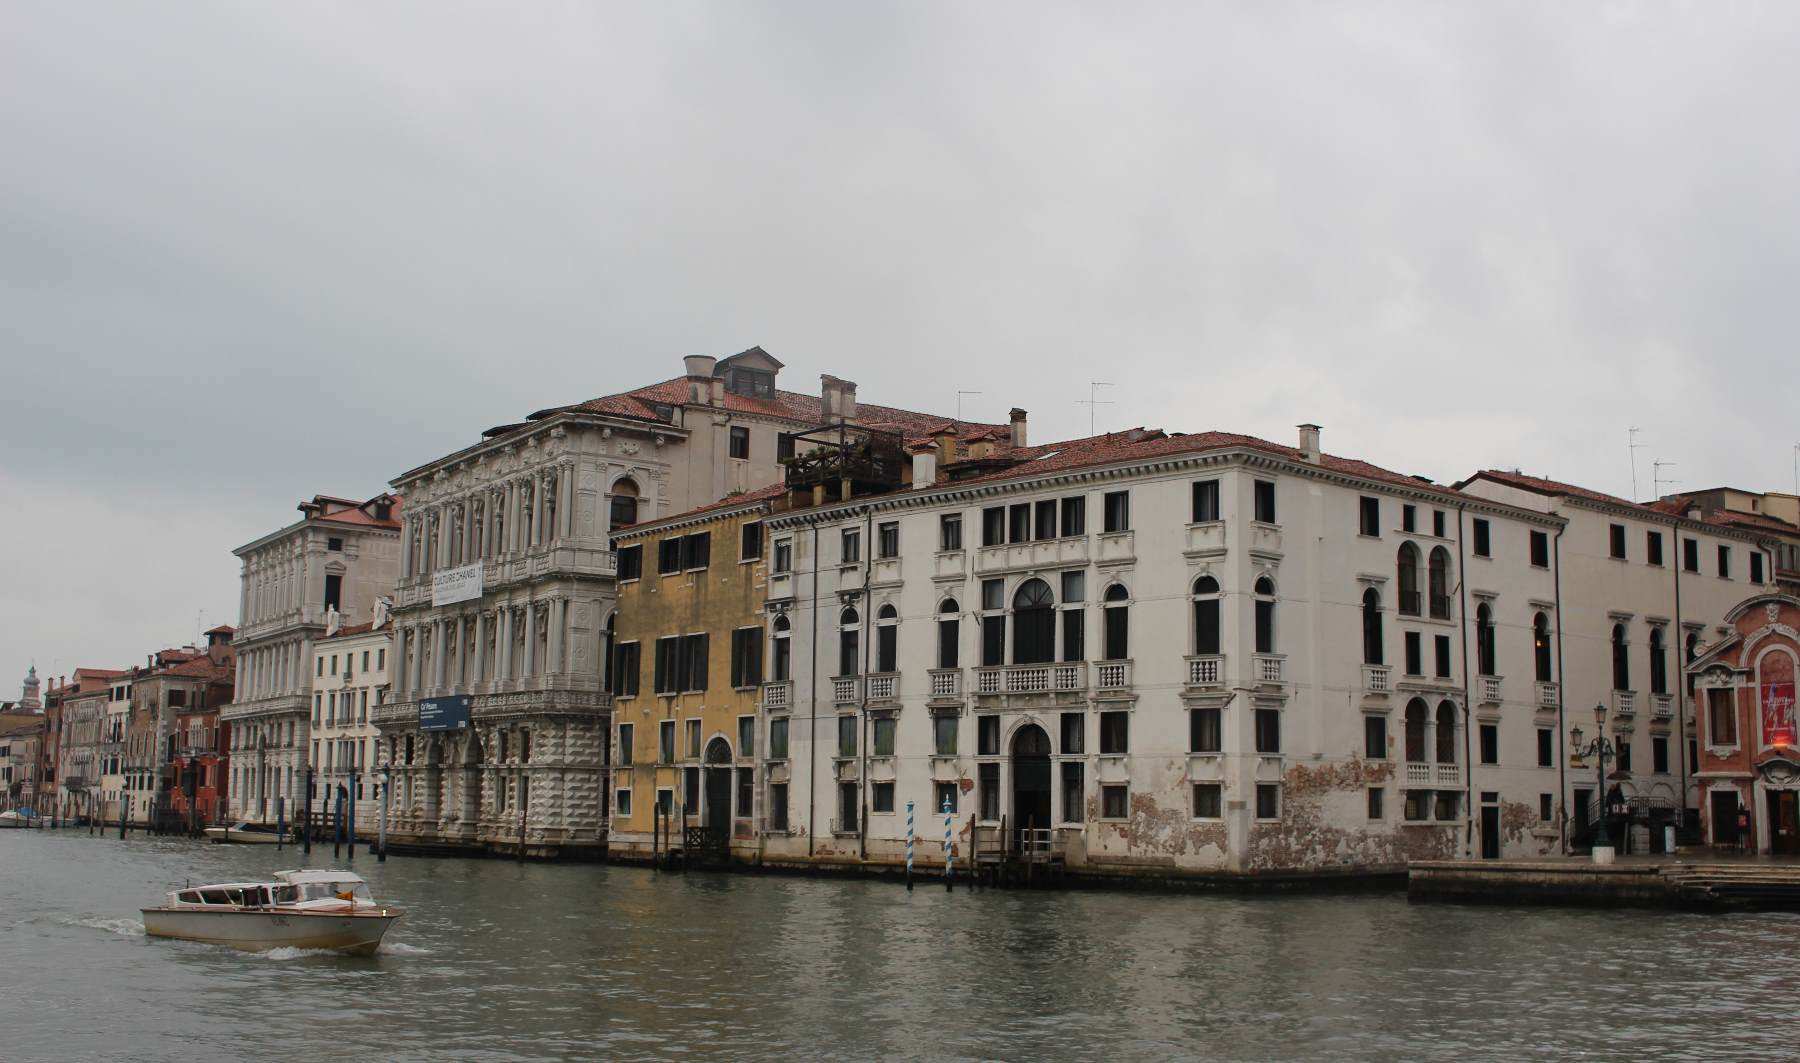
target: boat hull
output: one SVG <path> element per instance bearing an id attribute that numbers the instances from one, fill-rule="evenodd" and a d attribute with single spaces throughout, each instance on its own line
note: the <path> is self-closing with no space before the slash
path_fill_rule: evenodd
<path id="1" fill-rule="evenodd" d="M 402 916 L 393 909 L 365 913 L 249 910 L 233 909 L 210 910 L 186 907 L 141 909 L 146 935 L 217 944 L 250 951 L 263 951 L 278 948 L 338 951 L 358 955 L 373 955 L 388 929 Z"/>
<path id="2" fill-rule="evenodd" d="M 278 834 L 255 831 L 241 831 L 222 828 L 206 828 L 204 834 L 210 841 L 220 844 L 258 844 L 275 845 L 281 840 Z"/>

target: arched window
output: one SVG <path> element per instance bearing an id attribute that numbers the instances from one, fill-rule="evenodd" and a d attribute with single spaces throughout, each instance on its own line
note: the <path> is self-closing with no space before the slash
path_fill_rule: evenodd
<path id="1" fill-rule="evenodd" d="M 1384 663 L 1384 648 L 1381 605 L 1379 594 L 1373 587 L 1364 591 L 1362 599 L 1362 620 L 1363 658 L 1365 663 L 1377 665 Z"/>
<path id="2" fill-rule="evenodd" d="M 1553 668 L 1551 650 L 1551 632 L 1546 614 L 1539 612 L 1534 616 L 1533 627 L 1535 671 L 1537 682 L 1551 682 L 1553 678 Z"/>
<path id="3" fill-rule="evenodd" d="M 1013 598 L 1013 664 L 1046 663 L 1054 660 L 1054 601 L 1052 592 L 1044 580 L 1033 578 L 1020 585 Z"/>
<path id="4" fill-rule="evenodd" d="M 1613 688 L 1619 691 L 1630 690 L 1630 675 L 1626 627 L 1622 622 L 1614 625 L 1611 638 L 1612 654 Z"/>
<path id="5" fill-rule="evenodd" d="M 959 667 L 960 615 L 958 603 L 952 598 L 946 598 L 939 604 L 938 635 L 938 668 L 951 669 Z"/>
<path id="6" fill-rule="evenodd" d="M 1476 618 L 1476 641 L 1478 674 L 1484 676 L 1495 676 L 1496 660 L 1496 637 L 1491 607 L 1485 602 L 1478 606 Z"/>
<path id="7" fill-rule="evenodd" d="M 1254 626 L 1255 652 L 1261 654 L 1271 654 L 1276 652 L 1275 608 L 1275 587 L 1268 575 L 1257 578 L 1254 587 Z"/>
<path id="8" fill-rule="evenodd" d="M 857 610 L 853 607 L 845 607 L 840 614 L 840 633 L 839 676 L 852 676 L 860 673 L 860 618 Z"/>
<path id="9" fill-rule="evenodd" d="M 1438 619 L 1447 619 L 1451 616 L 1450 604 L 1449 553 L 1442 545 L 1432 548 L 1429 559 L 1428 574 L 1429 610 L 1431 617 Z"/>
<path id="10" fill-rule="evenodd" d="M 1211 575 L 1202 575 L 1193 584 L 1194 637 L 1194 654 L 1203 656 L 1219 654 L 1221 645 L 1219 583 Z"/>
<path id="11" fill-rule="evenodd" d="M 790 679 L 791 663 L 791 623 L 786 613 L 776 617 L 772 626 L 772 662 L 771 673 L 775 682 L 782 682 Z"/>
<path id="12" fill-rule="evenodd" d="M 1104 635 L 1103 658 L 1107 660 L 1124 660 L 1129 658 L 1129 592 L 1122 584 L 1114 584 L 1105 591 L 1102 611 L 1104 624 Z"/>
<path id="13" fill-rule="evenodd" d="M 617 530 L 636 523 L 638 519 L 639 488 L 632 479 L 626 478 L 614 483 L 609 499 L 609 525 L 612 530 Z"/>
<path id="14" fill-rule="evenodd" d="M 1650 683 L 1652 695 L 1664 695 L 1668 694 L 1667 681 L 1667 663 L 1665 649 L 1665 638 L 1663 628 L 1659 626 L 1651 629 L 1649 640 Z"/>
<path id="15" fill-rule="evenodd" d="M 1452 702 L 1445 700 L 1440 703 L 1437 710 L 1435 742 L 1437 763 L 1456 764 L 1457 710 Z"/>
<path id="16" fill-rule="evenodd" d="M 892 673 L 898 670 L 897 655 L 898 615 L 893 604 L 884 604 L 878 611 L 876 623 L 876 663 L 875 672 L 880 673 Z"/>
<path id="17" fill-rule="evenodd" d="M 1405 712 L 1405 759 L 1409 762 L 1424 762 L 1426 758 L 1426 736 L 1428 712 L 1426 704 L 1420 699 L 1415 698 L 1408 703 Z"/>
<path id="18" fill-rule="evenodd" d="M 1404 616 L 1420 616 L 1422 611 L 1419 578 L 1419 553 L 1417 547 L 1409 541 L 1401 543 L 1396 560 L 1399 601 L 1398 612 Z"/>

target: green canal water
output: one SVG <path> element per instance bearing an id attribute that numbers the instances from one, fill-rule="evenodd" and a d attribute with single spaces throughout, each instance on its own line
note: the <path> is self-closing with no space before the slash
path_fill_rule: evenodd
<path id="1" fill-rule="evenodd" d="M 300 863 L 298 853 L 150 838 L 91 838 L 79 832 L 0 832 L 0 1060 L 502 1060 L 708 1056 L 739 1058 L 1269 1059 L 1790 1058 L 1800 1047 L 1791 1019 L 1800 991 L 1800 917 L 1416 906 L 1397 896 L 1237 897 L 914 890 L 888 883 L 739 875 L 658 876 L 638 869 L 416 858 L 355 859 L 377 896 L 410 910 L 379 955 L 365 959 L 280 951 L 259 955 L 143 937 L 136 910 L 183 882 L 249 878 Z M 309 864 L 332 866 L 329 846 Z"/>

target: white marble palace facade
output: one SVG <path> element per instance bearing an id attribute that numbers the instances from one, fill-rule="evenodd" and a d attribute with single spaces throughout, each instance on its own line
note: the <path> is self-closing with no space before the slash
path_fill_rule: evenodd
<path id="1" fill-rule="evenodd" d="M 238 661 L 233 702 L 220 713 L 231 735 L 230 815 L 272 824 L 277 818 L 277 796 L 284 799 L 283 817 L 291 823 L 304 805 L 313 684 L 314 643 L 323 636 L 333 609 L 343 624 L 368 624 L 378 599 L 392 594 L 400 563 L 401 501 L 384 493 L 364 502 L 319 496 L 299 506 L 303 519 L 235 550 L 242 566 L 239 628 L 234 642 Z"/>
<path id="2" fill-rule="evenodd" d="M 603 852 L 607 811 L 605 774 L 611 701 L 602 686 L 617 573 L 609 536 L 618 527 L 667 515 L 779 479 L 789 435 L 838 417 L 859 420 L 854 384 L 826 377 L 821 398 L 774 390 L 781 363 L 755 347 L 730 358 L 688 357 L 684 375 L 649 387 L 534 414 L 524 422 L 489 430 L 478 443 L 398 476 L 391 485 L 407 499 L 401 575 L 395 601 L 392 698 L 371 714 L 382 735 L 380 754 L 393 779 L 390 840 L 406 846 L 512 849 L 522 843 L 535 856 L 583 856 Z M 433 577 L 452 569 L 479 573 L 478 596 L 434 605 Z M 421 712 L 464 699 L 468 724 L 437 731 L 421 727 Z M 925 424 L 926 416 L 868 406 L 861 413 L 879 421 L 901 416 Z"/>

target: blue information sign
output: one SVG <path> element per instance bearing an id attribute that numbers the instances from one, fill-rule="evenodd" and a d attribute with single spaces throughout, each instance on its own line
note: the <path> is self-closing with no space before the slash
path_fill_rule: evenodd
<path id="1" fill-rule="evenodd" d="M 437 731 L 461 729 L 469 725 L 471 696 L 465 695 L 453 696 L 423 699 L 419 704 L 419 726 L 422 731 Z"/>

